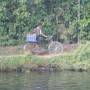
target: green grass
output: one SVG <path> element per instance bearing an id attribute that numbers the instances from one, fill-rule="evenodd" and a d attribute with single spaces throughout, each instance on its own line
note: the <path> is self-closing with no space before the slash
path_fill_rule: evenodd
<path id="1" fill-rule="evenodd" d="M 42 65 L 40 66 L 50 65 L 54 65 L 58 66 L 59 69 L 64 70 L 68 69 L 69 70 L 81 70 L 79 69 L 86 70 L 90 70 L 90 42 L 85 43 L 87 44 L 80 44 L 78 48 L 72 53 L 67 53 L 66 55 L 66 53 L 62 55 L 57 56 L 49 58 L 44 58 L 39 56 L 31 55 L 22 55 L 18 56 L 20 55 L 12 56 L 1 56 L 0 59 L 0 69 L 1 71 L 6 70 L 12 70 L 10 71 L 17 69 L 17 67 L 24 67 L 26 64 L 26 66 L 28 65 L 30 66 L 35 65 L 39 66 Z"/>
<path id="2" fill-rule="evenodd" d="M 80 44 L 78 48 L 72 53 L 66 53 L 62 55 L 53 57 L 46 60 L 45 60 L 41 58 L 34 57 L 32 58 L 32 62 L 36 63 L 37 64 L 42 64 L 40 65 L 44 64 L 48 65 L 47 64 L 55 65 L 59 66 L 60 69 L 69 69 L 80 70 L 78 69 L 89 70 L 90 68 L 90 42 L 85 43 L 87 44 Z"/>
<path id="3" fill-rule="evenodd" d="M 1 57 L 0 58 L 0 69 L 1 71 L 4 70 L 8 69 L 13 70 L 22 65 L 25 63 L 26 57 L 24 56 L 3 56 Z"/>

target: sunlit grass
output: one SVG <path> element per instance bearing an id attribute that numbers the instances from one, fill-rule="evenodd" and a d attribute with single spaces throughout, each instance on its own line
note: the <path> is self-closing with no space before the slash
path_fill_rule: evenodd
<path id="1" fill-rule="evenodd" d="M 85 44 L 78 45 L 80 46 L 72 53 L 67 53 L 57 56 L 49 58 L 45 58 L 35 55 L 24 55 L 8 56 L 1 56 L 0 59 L 0 69 L 1 71 L 6 70 L 14 70 L 18 68 L 16 67 L 24 67 L 25 65 L 28 66 L 26 65 L 32 66 L 32 64 L 35 65 L 39 66 L 42 65 L 40 66 L 50 65 L 54 65 L 59 66 L 57 67 L 64 70 L 65 69 L 69 69 L 80 70 L 78 69 L 89 70 L 90 68 L 90 43 L 87 43 Z"/>

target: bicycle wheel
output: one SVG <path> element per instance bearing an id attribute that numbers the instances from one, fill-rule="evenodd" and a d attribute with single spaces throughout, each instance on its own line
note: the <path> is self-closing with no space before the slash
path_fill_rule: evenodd
<path id="1" fill-rule="evenodd" d="M 26 54 L 31 54 L 33 49 L 37 46 L 36 45 L 35 43 L 30 43 L 29 45 L 29 43 L 25 45 L 24 46 L 23 48 Z"/>
<path id="2" fill-rule="evenodd" d="M 60 42 L 54 41 L 53 41 L 49 44 L 48 49 L 49 53 L 59 53 L 63 52 L 63 46 Z"/>

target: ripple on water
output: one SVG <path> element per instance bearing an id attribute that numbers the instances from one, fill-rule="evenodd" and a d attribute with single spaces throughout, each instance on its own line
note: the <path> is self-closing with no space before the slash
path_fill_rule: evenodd
<path id="1" fill-rule="evenodd" d="M 11 73 L 7 74 L 7 73 L 0 74 L 0 90 L 90 90 L 90 73 L 76 72 L 59 72 L 45 73 L 47 72 L 43 73 L 31 72 L 29 73 L 21 73 L 23 74 Z"/>

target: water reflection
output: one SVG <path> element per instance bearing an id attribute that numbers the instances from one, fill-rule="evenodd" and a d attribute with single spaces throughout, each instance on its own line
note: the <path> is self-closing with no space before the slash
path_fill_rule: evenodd
<path id="1" fill-rule="evenodd" d="M 90 73 L 85 72 L 79 73 L 81 72 L 65 72 L 49 73 L 41 73 L 32 72 L 25 74 L 9 73 L 5 74 L 7 73 L 0 74 L 0 90 L 90 90 Z"/>
<path id="2" fill-rule="evenodd" d="M 34 73 L 34 77 L 32 74 L 31 77 L 31 82 L 32 80 L 31 85 L 31 90 L 48 90 L 48 84 L 50 76 L 50 74 L 48 73 L 38 73 L 38 76 L 37 73 Z"/>

